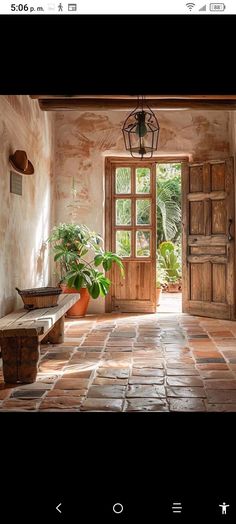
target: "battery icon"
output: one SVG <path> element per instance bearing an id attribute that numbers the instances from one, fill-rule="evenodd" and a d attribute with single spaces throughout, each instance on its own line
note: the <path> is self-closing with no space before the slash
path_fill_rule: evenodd
<path id="1" fill-rule="evenodd" d="M 226 5 L 223 3 L 210 3 L 210 11 L 215 11 L 213 12 L 219 11 L 220 11 L 220 12 L 225 10 L 226 9 Z"/>

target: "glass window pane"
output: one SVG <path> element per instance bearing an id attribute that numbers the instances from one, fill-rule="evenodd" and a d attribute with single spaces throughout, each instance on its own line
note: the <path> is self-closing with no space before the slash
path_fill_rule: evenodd
<path id="1" fill-rule="evenodd" d="M 126 194 L 131 193 L 131 168 L 123 167 L 118 167 L 120 168 L 116 168 L 115 181 L 115 190 L 116 194 Z"/>
<path id="2" fill-rule="evenodd" d="M 150 193 L 150 169 L 148 168 L 137 168 L 136 171 L 136 193 Z"/>
<path id="3" fill-rule="evenodd" d="M 136 202 L 136 224 L 139 225 L 150 225 L 151 223 L 151 200 L 149 199 L 137 199 Z"/>
<path id="4" fill-rule="evenodd" d="M 131 231 L 126 231 L 122 230 L 124 231 L 116 231 L 116 254 L 122 257 L 130 257 L 131 255 Z"/>
<path id="5" fill-rule="evenodd" d="M 136 232 L 136 256 L 139 257 L 149 257 L 150 255 L 150 241 L 151 235 L 150 231 L 140 231 L 140 230 Z"/>
<path id="6" fill-rule="evenodd" d="M 116 225 L 130 225 L 131 223 L 131 199 L 117 199 L 116 202 Z"/>

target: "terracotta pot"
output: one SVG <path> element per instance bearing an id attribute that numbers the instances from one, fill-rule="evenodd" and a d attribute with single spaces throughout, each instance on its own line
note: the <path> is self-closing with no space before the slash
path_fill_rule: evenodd
<path id="1" fill-rule="evenodd" d="M 168 283 L 168 287 L 167 290 L 168 292 L 172 292 L 173 294 L 173 292 L 177 293 L 179 292 L 179 288 L 180 286 L 179 282 L 175 282 L 177 283 Z"/>
<path id="2" fill-rule="evenodd" d="M 156 288 L 156 305 L 160 305 L 161 296 L 162 292 L 162 288 Z"/>
<path id="3" fill-rule="evenodd" d="M 86 315 L 87 310 L 90 298 L 90 295 L 87 289 L 88 288 L 81 288 L 79 291 L 74 288 L 70 288 L 65 285 L 66 284 L 61 284 L 60 287 L 62 288 L 62 292 L 67 294 L 76 293 L 80 293 L 80 298 L 67 312 L 66 316 L 71 317 L 81 317 Z"/>

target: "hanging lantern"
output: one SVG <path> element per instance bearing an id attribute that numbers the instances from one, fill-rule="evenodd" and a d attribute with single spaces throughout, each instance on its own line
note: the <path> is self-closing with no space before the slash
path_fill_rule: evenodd
<path id="1" fill-rule="evenodd" d="M 141 159 L 145 156 L 147 158 L 151 158 L 153 154 L 157 149 L 159 133 L 160 128 L 157 120 L 153 112 L 147 104 L 144 105 L 144 98 L 142 95 L 141 101 L 139 97 L 137 106 L 128 116 L 125 121 L 122 129 L 126 150 L 130 151 L 132 157 Z"/>

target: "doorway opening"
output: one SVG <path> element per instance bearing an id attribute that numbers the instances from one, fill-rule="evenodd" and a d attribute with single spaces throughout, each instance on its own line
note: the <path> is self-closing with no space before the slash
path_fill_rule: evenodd
<path id="1" fill-rule="evenodd" d="M 156 199 L 157 239 L 156 279 L 157 312 L 182 313 L 182 222 L 181 199 L 181 162 L 171 162 L 159 163 L 156 164 Z"/>

